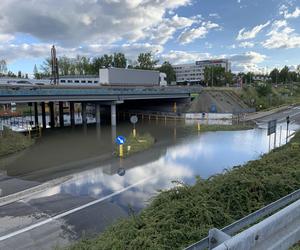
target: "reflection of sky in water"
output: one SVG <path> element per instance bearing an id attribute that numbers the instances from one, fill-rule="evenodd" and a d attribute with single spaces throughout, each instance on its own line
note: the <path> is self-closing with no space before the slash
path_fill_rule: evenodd
<path id="1" fill-rule="evenodd" d="M 222 132 L 212 132 L 204 133 L 184 141 L 176 146 L 169 147 L 164 155 L 153 162 L 126 170 L 126 174 L 122 177 L 114 173 L 110 176 L 110 165 L 104 166 L 74 174 L 72 179 L 59 187 L 48 191 L 42 195 L 45 196 L 52 195 L 58 193 L 66 193 L 78 196 L 89 196 L 97 199 L 105 196 L 122 189 L 139 181 L 146 178 L 153 177 L 146 182 L 127 191 L 116 199 L 119 205 L 124 206 L 128 204 L 135 204 L 136 207 L 140 207 L 154 194 L 160 189 L 170 188 L 173 184 L 170 182 L 173 180 L 183 181 L 187 183 L 193 183 L 197 174 L 203 178 L 207 178 L 212 175 L 221 172 L 226 168 L 245 163 L 250 160 L 257 159 L 262 154 L 268 151 L 269 147 L 269 140 L 265 129 L 253 129 L 255 130 Z M 282 143 L 286 142 L 284 132 L 281 138 Z M 279 135 L 277 138 L 277 144 L 279 144 Z"/>

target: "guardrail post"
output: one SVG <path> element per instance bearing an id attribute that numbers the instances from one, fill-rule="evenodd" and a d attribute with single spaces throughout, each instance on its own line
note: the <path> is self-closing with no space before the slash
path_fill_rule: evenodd
<path id="1" fill-rule="evenodd" d="M 216 247 L 227 240 L 231 238 L 231 236 L 225 233 L 218 229 L 214 228 L 210 230 L 209 231 L 209 250 L 210 250 Z"/>

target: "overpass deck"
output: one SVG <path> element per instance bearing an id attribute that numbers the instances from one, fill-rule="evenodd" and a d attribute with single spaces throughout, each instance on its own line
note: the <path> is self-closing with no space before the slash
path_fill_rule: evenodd
<path id="1" fill-rule="evenodd" d="M 55 86 L 10 86 L 6 85 L 4 86 L 0 86 L 0 103 L 23 102 L 59 101 L 123 101 L 128 100 L 151 99 L 167 99 L 186 98 L 190 97 L 191 90 L 178 87 L 101 87 L 77 87 Z"/>

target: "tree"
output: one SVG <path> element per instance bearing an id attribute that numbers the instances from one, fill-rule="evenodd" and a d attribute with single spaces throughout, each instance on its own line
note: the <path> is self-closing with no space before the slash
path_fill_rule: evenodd
<path id="1" fill-rule="evenodd" d="M 271 94 L 272 94 L 272 88 L 271 84 L 260 84 L 256 86 L 256 90 L 259 96 L 261 97 L 265 97 Z"/>
<path id="2" fill-rule="evenodd" d="M 220 66 L 212 66 L 210 67 L 205 67 L 204 72 L 204 80 L 208 85 L 215 86 L 220 86 L 225 85 L 226 81 L 225 74 L 225 68 L 224 68 Z"/>
<path id="3" fill-rule="evenodd" d="M 20 71 L 18 71 L 18 78 L 22 78 L 22 72 Z"/>
<path id="4" fill-rule="evenodd" d="M 174 69 L 171 64 L 167 61 L 165 61 L 161 66 L 159 69 L 159 71 L 164 73 L 168 76 L 167 77 L 166 79 L 168 84 L 171 84 L 172 81 L 176 81 L 176 74 Z"/>
<path id="5" fill-rule="evenodd" d="M 36 79 L 40 79 L 41 77 L 38 71 L 36 64 L 34 66 L 33 72 L 35 80 Z"/>
<path id="6" fill-rule="evenodd" d="M 254 74 L 250 72 L 249 72 L 245 75 L 246 81 L 246 82 L 250 84 L 251 83 L 253 83 L 253 78 Z"/>
<path id="7" fill-rule="evenodd" d="M 103 66 L 106 68 L 108 68 L 112 66 L 113 62 L 113 57 L 114 56 L 105 54 L 102 56 Z"/>
<path id="8" fill-rule="evenodd" d="M 127 60 L 124 54 L 122 53 L 114 53 L 113 60 L 113 66 L 117 68 L 126 68 Z"/>
<path id="9" fill-rule="evenodd" d="M 233 78 L 234 76 L 231 71 L 225 72 L 225 76 L 224 74 L 225 79 L 225 83 L 228 84 L 232 84 L 233 82 Z"/>
<path id="10" fill-rule="evenodd" d="M 0 61 L 0 75 L 5 75 L 7 72 L 7 64 L 5 60 L 3 59 L 1 60 Z"/>
<path id="11" fill-rule="evenodd" d="M 273 83 L 278 83 L 279 71 L 277 68 L 275 68 L 270 72 L 269 76 L 271 77 Z"/>
<path id="12" fill-rule="evenodd" d="M 40 69 L 42 70 L 42 75 L 45 76 L 51 76 L 51 58 L 46 58 L 43 62 L 41 66 L 40 65 Z"/>
<path id="13" fill-rule="evenodd" d="M 138 65 L 136 67 L 137 69 L 141 69 L 152 70 L 154 69 L 158 62 L 158 60 L 153 59 L 152 53 L 150 52 L 146 53 L 140 53 L 137 60 Z"/>
<path id="14" fill-rule="evenodd" d="M 286 67 L 282 68 L 279 74 L 280 83 L 281 82 L 286 83 L 290 80 L 289 77 L 289 70 L 288 66 L 284 66 Z"/>

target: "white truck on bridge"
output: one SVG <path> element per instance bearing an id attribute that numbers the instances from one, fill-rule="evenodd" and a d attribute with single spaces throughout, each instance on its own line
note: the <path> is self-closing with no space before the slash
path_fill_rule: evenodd
<path id="1" fill-rule="evenodd" d="M 129 87 L 130 86 L 167 86 L 166 78 L 166 74 L 158 71 L 150 70 L 129 69 L 119 68 L 104 68 L 99 70 L 99 82 L 101 85 Z"/>

